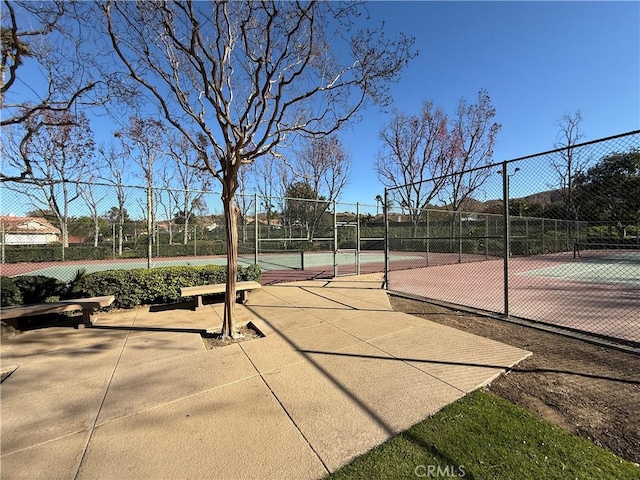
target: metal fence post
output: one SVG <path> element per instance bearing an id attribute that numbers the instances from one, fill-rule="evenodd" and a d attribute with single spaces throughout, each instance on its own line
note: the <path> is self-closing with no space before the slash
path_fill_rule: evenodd
<path id="1" fill-rule="evenodd" d="M 428 208 L 426 211 L 426 265 L 428 268 L 429 264 L 429 260 L 430 242 L 430 212 Z"/>
<path id="2" fill-rule="evenodd" d="M 509 317 L 509 267 L 510 243 L 509 196 L 509 183 L 508 166 L 507 162 L 503 162 L 503 167 L 502 169 L 503 177 L 503 253 L 504 257 L 503 261 L 504 289 L 504 313 L 505 317 Z"/>
<path id="3" fill-rule="evenodd" d="M 356 202 L 356 275 L 360 275 L 360 217 L 359 202 Z"/>
<path id="4" fill-rule="evenodd" d="M 487 214 L 485 217 L 485 260 L 488 260 L 489 252 L 489 217 Z"/>
<path id="5" fill-rule="evenodd" d="M 385 187 L 384 194 L 384 204 L 383 208 L 384 228 L 384 271 L 385 269 L 384 277 L 384 281 L 385 289 L 389 290 L 390 286 L 389 285 L 389 226 L 388 209 L 389 205 L 388 196 L 388 191 Z"/>
<path id="6" fill-rule="evenodd" d="M 146 192 L 147 194 L 146 203 L 147 201 L 147 264 L 147 268 L 150 269 L 151 268 L 152 250 L 152 240 L 153 242 L 151 207 L 152 209 L 152 194 L 151 187 L 147 186 Z"/>
<path id="7" fill-rule="evenodd" d="M 337 258 L 338 250 L 338 243 L 337 220 L 337 209 L 336 202 L 334 199 L 333 204 L 333 233 L 334 238 L 333 240 L 334 244 L 333 261 L 333 275 L 335 279 L 338 275 L 338 256 Z"/>
<path id="8" fill-rule="evenodd" d="M 0 221 L 1 229 L 1 249 L 2 247 L 1 256 L 1 263 L 4 264 L 5 262 L 5 228 L 4 221 L 2 221 L 1 223 Z"/>
<path id="9" fill-rule="evenodd" d="M 462 213 L 460 210 L 458 213 L 458 220 L 459 224 L 458 233 L 459 236 L 458 241 L 458 263 L 462 263 L 462 252 L 463 248 L 462 231 Z M 455 221 L 455 213 L 454 215 L 454 223 Z"/>
<path id="10" fill-rule="evenodd" d="M 259 241 L 259 233 L 258 210 L 258 195 L 254 193 L 254 244 L 255 242 L 254 249 L 254 264 L 257 265 L 258 263 Z M 285 234 L 286 236 L 286 231 Z"/>

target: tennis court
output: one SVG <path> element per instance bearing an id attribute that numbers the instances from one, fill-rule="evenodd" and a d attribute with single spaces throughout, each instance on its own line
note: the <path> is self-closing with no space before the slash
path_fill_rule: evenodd
<path id="1" fill-rule="evenodd" d="M 582 256 L 575 256 L 570 252 L 557 254 L 512 258 L 509 263 L 508 292 L 509 315 L 625 340 L 640 342 L 640 252 L 636 250 L 612 252 L 590 252 Z M 481 262 L 444 265 L 410 270 L 390 271 L 389 276 L 391 290 L 503 314 L 505 308 L 504 287 L 504 262 L 498 259 Z"/>
<path id="2" fill-rule="evenodd" d="M 340 251 L 335 254 L 329 251 L 305 252 L 298 250 L 290 251 L 281 251 L 261 252 L 258 256 L 258 264 L 264 272 L 274 272 L 270 277 L 277 278 L 279 272 L 283 272 L 282 281 L 291 279 L 284 273 L 288 270 L 308 272 L 312 277 L 323 271 L 332 276 L 334 261 L 339 275 L 357 274 L 358 266 L 365 272 L 384 271 L 384 251 L 370 251 L 357 253 L 353 251 Z M 147 259 L 114 259 L 112 260 L 95 260 L 85 261 L 6 264 L 1 265 L 2 275 L 12 276 L 21 275 L 42 275 L 64 281 L 69 281 L 74 278 L 79 269 L 83 269 L 88 273 L 110 270 L 128 270 L 148 267 Z M 226 257 L 222 255 L 205 257 L 177 257 L 152 259 L 151 267 L 226 265 Z M 416 262 L 423 258 L 421 253 L 394 253 L 393 260 L 403 262 Z M 255 260 L 254 253 L 239 255 L 239 265 L 244 266 L 253 265 Z M 308 276 L 303 274 L 301 278 Z"/>

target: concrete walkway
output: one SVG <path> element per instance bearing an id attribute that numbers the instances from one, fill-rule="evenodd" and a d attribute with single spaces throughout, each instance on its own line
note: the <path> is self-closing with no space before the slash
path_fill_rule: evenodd
<path id="1" fill-rule="evenodd" d="M 24 333 L 1 344 L 2 370 L 18 367 L 2 384 L 2 479 L 188 479 L 219 478 L 318 479 L 487 382 L 530 354 L 525 351 L 392 310 L 378 274 L 324 281 L 310 281 L 270 286 L 251 293 L 249 304 L 238 307 L 239 323 L 251 321 L 267 336 L 207 351 L 199 332 L 220 325 L 221 307 L 210 305 L 197 312 L 178 307 L 137 309 L 97 315 L 94 329 L 50 328 Z"/>

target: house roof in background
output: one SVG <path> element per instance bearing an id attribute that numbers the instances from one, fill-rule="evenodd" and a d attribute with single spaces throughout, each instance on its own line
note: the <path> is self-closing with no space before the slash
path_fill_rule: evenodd
<path id="1" fill-rule="evenodd" d="M 43 217 L 38 217 L 0 216 L 0 223 L 3 227 L 5 233 L 22 234 L 51 234 L 60 235 L 60 230 Z"/>

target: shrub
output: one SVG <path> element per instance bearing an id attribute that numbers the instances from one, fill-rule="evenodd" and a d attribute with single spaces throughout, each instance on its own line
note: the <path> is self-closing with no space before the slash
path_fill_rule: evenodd
<path id="1" fill-rule="evenodd" d="M 41 262 L 62 261 L 62 247 L 58 244 L 53 245 L 39 246 L 5 246 L 5 263 L 31 262 Z M 98 259 L 108 259 L 113 257 L 112 248 L 103 246 L 98 247 L 79 245 L 73 245 L 65 249 L 65 261 L 77 260 Z"/>
<path id="2" fill-rule="evenodd" d="M 33 276 L 20 276 L 13 279 L 23 298 L 24 304 L 41 303 L 45 302 L 47 299 L 64 297 L 67 292 L 66 284 L 54 278 L 38 275 Z"/>
<path id="3" fill-rule="evenodd" d="M 23 298 L 21 293 L 18 287 L 13 279 L 5 276 L 0 276 L 0 306 L 5 307 L 7 306 L 20 305 L 23 303 Z"/>
<path id="4" fill-rule="evenodd" d="M 75 283 L 73 290 L 77 296 L 92 296 L 115 295 L 114 307 L 131 308 L 137 305 L 180 301 L 180 287 L 221 283 L 225 283 L 226 273 L 226 268 L 222 266 L 210 265 L 202 267 L 181 266 L 177 267 L 166 267 L 150 269 L 120 270 L 112 270 L 93 273 L 85 276 Z M 261 271 L 258 266 L 252 265 L 247 267 L 238 267 L 238 281 L 251 280 L 260 281 Z"/>

